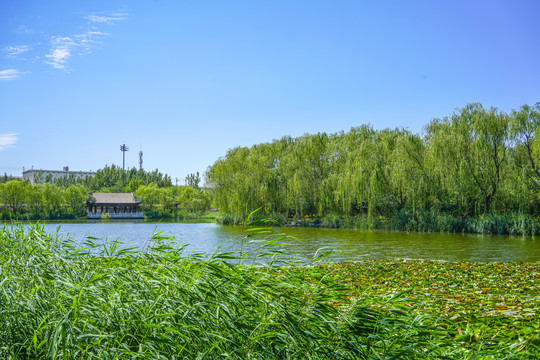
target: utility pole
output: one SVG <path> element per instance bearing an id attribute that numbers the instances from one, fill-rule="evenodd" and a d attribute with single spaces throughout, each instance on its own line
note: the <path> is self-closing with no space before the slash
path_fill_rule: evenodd
<path id="1" fill-rule="evenodd" d="M 128 151 L 129 151 L 129 147 L 125 145 L 125 143 L 120 146 L 120 149 L 123 153 L 123 169 L 125 172 L 125 152 Z"/>

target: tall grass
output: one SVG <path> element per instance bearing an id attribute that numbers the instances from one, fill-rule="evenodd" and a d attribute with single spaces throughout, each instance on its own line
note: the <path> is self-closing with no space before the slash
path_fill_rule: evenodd
<path id="1" fill-rule="evenodd" d="M 182 210 L 158 210 L 156 211 L 145 211 L 143 216 L 147 219 L 170 219 L 179 220 L 202 219 L 214 219 L 216 215 L 202 211 L 197 212 L 193 212 Z"/>
<path id="2" fill-rule="evenodd" d="M 336 214 L 328 214 L 321 218 L 316 218 L 310 222 L 294 222 L 301 226 L 317 226 L 329 228 L 341 228 L 371 230 L 406 231 L 427 232 L 470 233 L 507 235 L 540 235 L 540 219 L 528 214 L 517 213 L 505 214 L 485 214 L 475 217 L 465 215 L 457 216 L 450 213 L 422 211 L 415 211 L 404 209 L 387 216 L 380 216 L 370 217 L 366 214 L 347 217 L 342 217 Z M 219 222 L 226 225 L 242 223 L 241 217 L 223 213 Z M 284 224 L 291 223 L 291 220 L 284 219 L 282 215 L 279 223 Z"/>
<path id="3" fill-rule="evenodd" d="M 223 225 L 244 225 L 246 222 L 246 215 L 239 213 L 221 213 L 216 218 L 216 222 Z M 254 221 L 264 220 L 269 218 L 273 219 L 273 225 L 284 225 L 290 221 L 283 215 L 278 213 L 270 214 L 266 214 L 258 213 L 260 208 L 249 214 L 248 218 Z"/>
<path id="4" fill-rule="evenodd" d="M 385 221 L 379 222 L 378 227 L 388 230 L 420 231 L 425 232 L 476 233 L 485 234 L 535 235 L 539 234 L 540 229 L 540 225 L 537 219 L 531 215 L 515 213 L 511 214 L 484 214 L 477 217 L 463 216 L 456 216 L 448 213 L 416 212 L 404 210 L 396 213 Z"/>
<path id="5" fill-rule="evenodd" d="M 42 226 L 5 225 L 0 232 L 0 358 L 23 359 L 186 359 L 384 359 L 393 358 L 408 359 L 427 358 L 452 353 L 452 348 L 433 341 L 442 337 L 436 328 L 423 325 L 424 318 L 401 303 L 399 296 L 390 300 L 372 299 L 368 297 L 350 299 L 345 286 L 322 278 L 316 282 L 298 275 L 291 266 L 280 266 L 278 273 L 270 267 L 241 265 L 239 254 L 218 253 L 206 258 L 185 252 L 185 247 L 160 234 L 155 234 L 144 251 L 138 252 L 122 246 L 118 240 L 106 244 L 90 237 L 82 244 L 74 244 L 71 239 L 45 233 Z M 269 242 L 279 244 L 280 238 L 270 237 Z"/>
<path id="6" fill-rule="evenodd" d="M 21 214 L 16 214 L 6 210 L 2 210 L 0 213 L 0 220 L 26 221 L 27 220 L 67 220 L 76 219 L 80 217 L 77 213 L 64 211 L 54 211 L 52 210 L 48 211 L 32 212 Z"/>

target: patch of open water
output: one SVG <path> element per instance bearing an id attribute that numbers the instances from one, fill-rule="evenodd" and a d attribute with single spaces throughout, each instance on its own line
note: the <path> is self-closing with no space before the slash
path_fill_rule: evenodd
<path id="1" fill-rule="evenodd" d="M 388 232 L 317 228 L 282 228 L 277 230 L 294 237 L 285 239 L 287 249 L 296 253 L 302 258 L 310 258 L 321 248 L 337 250 L 329 259 L 333 261 L 357 261 L 372 258 L 403 258 L 454 261 L 478 261 L 482 262 L 501 261 L 512 261 L 535 262 L 540 261 L 540 238 L 513 236 L 465 234 Z M 89 236 L 100 239 L 109 240 L 120 238 L 123 242 L 140 249 L 146 247 L 153 233 L 160 232 L 166 236 L 173 236 L 174 240 L 187 245 L 187 250 L 209 255 L 217 250 L 238 252 L 242 251 L 252 256 L 258 252 L 267 252 L 260 249 L 260 244 L 251 242 L 252 238 L 246 238 L 246 228 L 239 226 L 224 226 L 213 223 L 171 222 L 147 222 L 141 221 L 73 222 L 54 223 L 50 221 L 44 225 L 47 232 L 58 232 L 64 236 L 74 237 L 75 241 L 81 242 Z"/>

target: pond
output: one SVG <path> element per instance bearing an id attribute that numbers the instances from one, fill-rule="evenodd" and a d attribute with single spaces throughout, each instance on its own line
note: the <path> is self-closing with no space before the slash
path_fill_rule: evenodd
<path id="1" fill-rule="evenodd" d="M 329 259 L 333 261 L 358 261 L 366 259 L 385 259 L 392 258 L 490 262 L 495 261 L 512 261 L 535 262 L 540 261 L 540 238 L 513 236 L 502 236 L 466 234 L 389 232 L 318 228 L 295 228 L 285 227 L 273 229 L 293 237 L 285 239 L 288 244 L 286 248 L 303 259 L 310 258 L 321 248 L 337 250 Z M 258 243 L 253 243 L 251 238 L 245 238 L 248 233 L 243 226 L 224 226 L 213 223 L 165 222 L 149 222 L 141 221 L 81 222 L 45 223 L 46 232 L 58 232 L 62 235 L 72 237 L 79 243 L 89 236 L 104 240 L 121 239 L 123 243 L 141 249 L 147 246 L 153 233 L 160 232 L 164 235 L 174 237 L 174 241 L 187 245 L 187 250 L 208 255 L 220 248 L 219 252 L 230 251 L 237 252 L 242 251 L 252 256 L 256 253 L 265 252 Z"/>

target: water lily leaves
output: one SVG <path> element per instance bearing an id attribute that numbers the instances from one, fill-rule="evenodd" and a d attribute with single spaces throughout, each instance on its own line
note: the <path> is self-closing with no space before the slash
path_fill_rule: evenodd
<path id="1" fill-rule="evenodd" d="M 422 260 L 392 261 L 384 260 L 369 260 L 369 261 L 350 263 L 322 264 L 309 270 L 310 282 L 339 283 L 345 285 L 352 299 L 364 297 L 378 297 L 382 299 L 388 299 L 407 290 L 406 298 L 407 302 L 397 306 L 405 312 L 409 307 L 405 304 L 414 304 L 414 308 L 421 313 L 433 315 L 430 319 L 438 324 L 455 342 L 468 349 L 478 348 L 493 349 L 502 346 L 506 346 L 520 353 L 516 358 L 527 358 L 528 352 L 539 354 L 540 330 L 540 263 L 486 263 L 446 262 Z M 307 271 L 299 268 L 298 272 Z M 339 306 L 347 306 L 344 302 Z"/>

